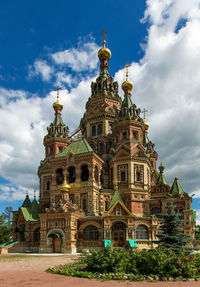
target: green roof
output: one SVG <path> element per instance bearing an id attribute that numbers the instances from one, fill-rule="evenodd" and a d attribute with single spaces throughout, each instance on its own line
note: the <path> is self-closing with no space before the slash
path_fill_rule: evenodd
<path id="1" fill-rule="evenodd" d="M 28 194 L 27 194 L 25 199 L 22 205 L 22 207 L 31 207 L 31 202 Z"/>
<path id="2" fill-rule="evenodd" d="M 124 97 L 122 104 L 123 105 L 120 107 L 124 108 L 122 107 L 127 107 L 128 109 L 132 107 L 133 103 L 132 104 L 131 96 L 125 94 Z"/>
<path id="3" fill-rule="evenodd" d="M 116 190 L 112 200 L 110 204 L 109 209 L 113 207 L 112 206 L 119 200 L 124 206 L 124 203 L 118 191 L 119 190 Z"/>
<path id="4" fill-rule="evenodd" d="M 182 189 L 180 182 L 179 184 L 179 182 L 178 177 L 175 177 L 174 181 L 171 187 L 170 192 L 172 194 L 178 193 L 180 195 L 184 193 L 183 187 Z"/>
<path id="5" fill-rule="evenodd" d="M 157 183 L 158 184 L 162 183 L 163 184 L 168 185 L 167 181 L 163 173 L 160 173 L 158 178 Z"/>
<path id="6" fill-rule="evenodd" d="M 28 221 L 39 221 L 39 214 L 42 213 L 41 209 L 38 203 L 35 198 L 34 199 L 31 204 L 30 206 L 26 207 L 22 205 L 21 210 L 25 220 Z M 30 199 L 29 200 L 30 202 Z"/>
<path id="7" fill-rule="evenodd" d="M 81 139 L 76 141 L 74 141 L 70 144 L 69 145 L 62 153 L 56 155 L 56 157 L 61 157 L 65 156 L 70 152 L 72 152 L 74 154 L 80 154 L 84 153 L 93 152 L 93 150 L 85 138 Z"/>

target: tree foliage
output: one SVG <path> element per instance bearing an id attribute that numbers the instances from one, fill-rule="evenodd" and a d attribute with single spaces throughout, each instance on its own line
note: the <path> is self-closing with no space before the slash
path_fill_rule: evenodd
<path id="1" fill-rule="evenodd" d="M 161 216 L 164 220 L 164 223 L 162 227 L 162 233 L 158 234 L 159 240 L 159 245 L 163 246 L 172 250 L 177 253 L 181 251 L 180 250 L 186 246 L 190 239 L 186 238 L 187 235 L 183 233 L 183 230 L 182 225 L 183 221 L 180 214 L 176 211 L 174 209 L 173 203 L 171 202 L 168 207 L 167 213 Z"/>
<path id="2" fill-rule="evenodd" d="M 10 241 L 12 237 L 12 230 L 11 232 L 12 226 L 12 207 L 6 207 L 5 211 L 0 215 L 0 244 Z"/>

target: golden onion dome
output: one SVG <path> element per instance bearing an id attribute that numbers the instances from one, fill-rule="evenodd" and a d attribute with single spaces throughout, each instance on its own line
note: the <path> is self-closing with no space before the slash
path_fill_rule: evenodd
<path id="1" fill-rule="evenodd" d="M 105 46 L 105 39 L 103 42 L 103 46 L 98 52 L 98 56 L 100 61 L 105 60 L 103 59 L 108 59 L 108 61 L 111 57 L 111 51 L 107 48 Z"/>
<path id="2" fill-rule="evenodd" d="M 133 83 L 127 79 L 124 83 L 123 81 L 122 87 L 123 91 L 130 90 L 134 89 L 133 88 Z"/>
<path id="3" fill-rule="evenodd" d="M 63 185 L 60 187 L 60 191 L 63 192 L 69 192 L 70 190 L 70 185 L 65 181 L 67 180 L 64 180 Z"/>
<path id="4" fill-rule="evenodd" d="M 147 124 L 145 120 L 144 122 L 145 130 L 148 130 L 149 126 L 148 122 Z"/>
<path id="5" fill-rule="evenodd" d="M 63 108 L 63 106 L 58 100 L 57 98 L 57 103 L 56 101 L 53 105 L 53 107 L 55 111 L 58 110 L 62 110 Z"/>

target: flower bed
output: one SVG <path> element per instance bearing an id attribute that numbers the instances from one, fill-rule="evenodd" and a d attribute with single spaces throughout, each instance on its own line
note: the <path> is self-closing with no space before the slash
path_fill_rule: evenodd
<path id="1" fill-rule="evenodd" d="M 101 280 L 129 280 L 133 281 L 150 280 L 172 280 L 183 279 L 187 280 L 194 277 L 197 281 L 200 276 L 200 254 L 194 255 L 187 255 L 184 251 L 177 254 L 169 249 L 160 248 L 147 251 L 145 250 L 140 250 L 136 251 L 121 249 L 114 249 L 106 248 L 102 250 L 94 250 L 80 258 L 73 264 L 56 266 L 47 270 L 47 272 L 69 276 L 93 279 L 94 278 Z"/>

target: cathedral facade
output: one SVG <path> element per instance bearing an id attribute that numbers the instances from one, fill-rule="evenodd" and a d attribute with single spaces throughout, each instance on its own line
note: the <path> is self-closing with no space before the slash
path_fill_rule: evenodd
<path id="1" fill-rule="evenodd" d="M 183 219 L 183 230 L 190 238 L 194 237 L 195 218 L 191 206 L 192 199 L 182 188 L 177 176 L 171 186 L 164 176 L 164 167 L 162 163 L 157 167 L 157 160 L 158 156 L 154 148 L 154 144 L 149 140 L 148 133 L 149 126 L 141 115 L 141 111 L 132 100 L 133 83 L 128 80 L 128 72 L 122 86 L 124 95 L 122 100 L 118 94 L 118 85 L 109 74 L 109 62 L 111 54 L 104 41 L 103 47 L 99 50 L 98 55 L 100 62 L 100 73 L 95 82 L 91 82 L 91 95 L 86 104 L 86 110 L 80 122 L 79 135 L 75 140 L 69 133 L 69 129 L 63 122 L 61 115 L 63 107 L 59 100 L 59 96 L 53 106 L 55 113 L 54 120 L 47 129 L 47 134 L 44 138 L 45 158 L 41 161 L 38 171 L 40 186 L 39 204 L 35 197 L 32 203 L 27 195 L 21 208 L 13 213 L 14 231 L 14 240 L 18 241 L 19 247 L 26 249 L 31 248 L 41 252 L 59 252 L 70 253 L 81 252 L 88 249 L 109 246 L 115 247 L 124 246 L 132 248 L 154 248 L 158 239 L 157 234 L 162 231 L 162 214 L 166 212 L 169 204 L 173 200 L 174 207 Z"/>

